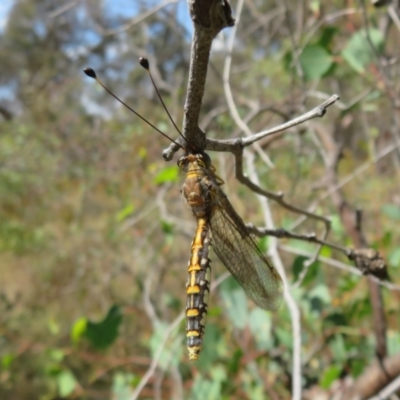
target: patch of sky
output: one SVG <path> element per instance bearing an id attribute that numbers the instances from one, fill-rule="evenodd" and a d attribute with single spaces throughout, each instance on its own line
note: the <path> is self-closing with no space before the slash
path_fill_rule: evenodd
<path id="1" fill-rule="evenodd" d="M 47 32 L 47 28 L 45 24 L 41 21 L 37 20 L 35 20 L 33 24 L 33 30 L 37 36 L 41 38 L 45 37 Z"/>
<path id="2" fill-rule="evenodd" d="M 0 101 L 5 100 L 11 101 L 11 100 L 15 99 L 15 93 L 17 89 L 17 81 L 15 80 L 11 80 L 7 82 L 7 84 L 0 87 Z"/>
<path id="3" fill-rule="evenodd" d="M 190 40 L 193 34 L 193 25 L 190 17 L 188 8 L 186 0 L 183 0 L 178 2 L 177 13 L 177 20 L 185 29 L 186 34 L 184 38 L 190 41 Z"/>
<path id="4" fill-rule="evenodd" d="M 126 42 L 126 40 L 123 40 L 121 36 L 120 35 L 119 41 L 112 43 L 108 44 L 105 50 L 106 50 L 105 55 L 107 61 L 110 62 L 114 61 L 120 58 L 122 54 L 127 53 L 125 52 L 129 51 L 129 47 Z"/>
<path id="5" fill-rule="evenodd" d="M 92 27 L 87 24 L 88 19 L 87 12 L 84 6 L 75 8 L 77 21 L 78 23 L 74 30 L 74 39 L 71 38 L 71 40 L 63 45 L 63 50 L 72 61 L 76 60 L 80 57 L 88 55 L 91 53 L 91 48 L 95 47 L 100 44 L 103 38 L 99 33 L 92 29 Z"/>
<path id="6" fill-rule="evenodd" d="M 220 52 L 226 52 L 227 50 L 227 45 L 231 34 L 233 34 L 232 30 L 226 29 L 225 29 L 220 32 L 219 33 L 213 41 L 212 44 L 211 52 L 219 53 Z M 240 44 L 236 39 L 235 41 L 235 46 Z"/>
<path id="7" fill-rule="evenodd" d="M 124 20 L 126 20 L 166 2 L 161 0 L 136 1 L 128 0 L 103 0 L 103 10 L 110 22 L 115 20 L 119 25 Z M 93 90 L 93 83 L 89 80 L 85 80 L 85 86 L 88 85 L 88 92 L 82 96 L 82 101 L 88 113 L 106 118 L 110 118 L 114 111 L 113 107 L 100 105 L 97 100 L 93 99 L 88 93 Z M 193 31 L 192 22 L 190 18 L 186 0 L 180 0 L 175 3 L 170 4 L 165 7 L 175 7 L 176 13 L 174 17 L 178 23 L 184 28 L 185 36 L 189 43 Z M 133 59 L 129 61 L 125 58 L 123 66 L 119 65 L 118 70 L 111 67 L 106 68 L 100 78 L 106 82 L 120 79 L 122 75 L 130 73 L 135 68 L 139 68 L 137 59 Z M 129 35 L 129 32 L 122 32 L 119 36 L 121 42 L 113 44 L 108 44 L 106 50 L 106 61 L 111 64 L 123 54 L 129 52 L 129 46 L 128 42 L 122 39 L 123 35 Z M 95 36 L 91 37 L 87 36 L 84 40 L 89 57 L 87 61 L 88 65 L 92 66 L 95 70 L 104 67 L 104 60 L 95 55 L 90 55 L 90 46 L 94 46 L 100 38 Z M 162 31 L 162 25 L 158 24 L 151 24 L 149 33 L 153 38 Z M 177 61 L 173 56 L 163 67 L 168 71 L 173 70 Z M 152 52 L 151 39 L 148 46 L 148 51 Z M 125 97 L 125 93 L 120 89 L 119 96 Z M 130 92 L 133 88 L 126 88 Z M 161 8 L 157 13 L 163 12 Z M 114 106 L 118 108 L 118 103 Z M 149 90 L 152 90 L 149 84 Z"/>
<path id="8" fill-rule="evenodd" d="M 9 16 L 11 9 L 14 4 L 14 0 L 1 0 L 0 3 L 0 33 L 3 32 L 7 24 Z"/>
<path id="9" fill-rule="evenodd" d="M 82 56 L 85 56 L 91 53 L 91 48 L 97 46 L 101 42 L 102 38 L 99 34 L 92 30 L 81 30 L 78 41 L 76 41 L 64 44 L 63 47 L 64 52 L 66 53 L 71 60 L 75 60 Z"/>
<path id="10" fill-rule="evenodd" d="M 87 19 L 87 11 L 85 7 L 78 7 L 76 11 L 77 20 L 79 23 L 84 24 Z"/>
<path id="11" fill-rule="evenodd" d="M 99 116 L 103 119 L 107 120 L 113 117 L 115 113 L 115 109 L 120 105 L 116 104 L 113 106 L 101 104 L 97 100 L 93 98 L 90 91 L 93 91 L 93 85 L 89 86 L 88 84 L 88 88 L 83 93 L 81 99 L 81 103 L 86 110 L 89 115 Z"/>
<path id="12" fill-rule="evenodd" d="M 133 18 L 138 15 L 166 3 L 165 8 L 171 9 L 172 7 L 176 7 L 176 16 L 177 22 L 183 26 L 185 30 L 185 36 L 189 41 L 193 32 L 193 28 L 188 9 L 186 0 L 178 0 L 169 4 L 167 1 L 153 0 L 140 1 L 124 0 L 104 0 L 104 11 L 110 20 L 114 19 L 116 20 Z M 155 12 L 162 12 L 162 9 L 159 9 Z"/>
<path id="13" fill-rule="evenodd" d="M 147 0 L 146 2 L 127 0 L 117 0 L 119 1 L 111 0 L 104 0 L 103 3 L 104 10 L 109 18 L 128 18 L 133 17 L 138 14 L 141 10 L 141 5 L 146 3 L 147 7 L 153 6 L 153 3 L 159 3 L 154 1 Z"/>

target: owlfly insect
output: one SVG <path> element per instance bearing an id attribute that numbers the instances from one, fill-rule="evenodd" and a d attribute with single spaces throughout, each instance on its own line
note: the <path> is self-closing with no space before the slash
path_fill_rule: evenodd
<path id="1" fill-rule="evenodd" d="M 269 258 L 262 253 L 252 236 L 220 187 L 225 183 L 217 175 L 209 157 L 205 152 L 191 151 L 189 145 L 183 146 L 166 135 L 108 90 L 96 76 L 95 72 L 91 68 L 87 68 L 83 71 L 90 77 L 95 79 L 103 88 L 140 118 L 160 133 L 178 146 L 183 149 L 184 153 L 178 160 L 178 167 L 187 175 L 181 191 L 197 222 L 197 227 L 191 248 L 191 255 L 188 268 L 186 315 L 187 346 L 190 360 L 197 360 L 201 351 L 205 327 L 210 287 L 210 261 L 208 257 L 208 252 L 210 244 L 219 258 L 244 290 L 247 296 L 263 309 L 274 310 L 279 306 L 282 296 L 282 282 L 280 277 Z M 148 59 L 140 58 L 140 65 L 146 69 L 160 100 L 170 119 L 181 137 L 186 141 L 184 136 L 177 127 L 169 113 L 154 82 L 151 74 Z"/>

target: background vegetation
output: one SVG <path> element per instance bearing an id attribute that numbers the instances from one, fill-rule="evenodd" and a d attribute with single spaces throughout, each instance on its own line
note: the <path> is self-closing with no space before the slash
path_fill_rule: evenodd
<path id="1" fill-rule="evenodd" d="M 81 72 L 89 64 L 115 93 L 163 130 L 176 137 L 143 69 L 138 66 L 138 56 L 149 57 L 155 79 L 175 120 L 181 121 L 187 81 L 192 27 L 185 1 L 71 1 L 14 0 L 8 11 L 3 10 L 0 45 L 0 399 L 232 399 L 289 399 L 293 375 L 291 359 L 293 342 L 290 312 L 285 304 L 274 314 L 257 309 L 229 276 L 211 295 L 204 351 L 197 365 L 188 362 L 181 314 L 185 306 L 186 267 L 195 223 L 179 194 L 181 178 L 174 163 L 165 164 L 160 153 L 169 143 L 123 108 Z M 274 169 L 257 156 L 257 172 L 262 186 L 272 191 L 282 191 L 293 204 L 305 208 L 315 203 L 317 213 L 332 218 L 333 228 L 328 240 L 347 246 L 353 246 L 330 194 L 325 160 L 332 144 L 343 146 L 336 171 L 343 195 L 353 207 L 363 209 L 363 228 L 368 242 L 385 257 L 392 283 L 400 282 L 400 120 L 399 17 L 396 3 L 380 8 L 354 0 L 321 2 L 246 0 L 237 27 L 230 79 L 231 90 L 242 117 L 254 133 L 273 126 L 319 104 L 334 92 L 342 97 L 323 119 L 313 121 L 259 144 L 272 161 Z M 290 289 L 301 312 L 302 378 L 305 398 L 332 394 L 339 386 L 356 381 L 375 360 L 376 346 L 369 281 L 356 273 L 344 256 L 324 246 L 321 260 L 312 264 L 301 284 Z M 224 139 L 243 135 L 230 116 L 221 80 L 230 30 L 226 30 L 214 41 L 200 123 L 210 137 Z M 256 196 L 234 180 L 233 156 L 213 153 L 214 166 L 226 183 L 224 190 L 245 221 L 264 225 Z M 395 285 L 383 288 L 387 357 L 400 354 L 399 290 Z M 290 285 L 295 283 L 315 246 L 300 241 L 284 240 L 279 246 Z M 275 225 L 289 229 L 298 221 L 298 216 L 271 203 Z M 135 391 L 156 357 L 158 367 L 139 394 Z M 297 231 L 322 233 L 322 224 L 305 221 Z M 226 275 L 218 259 L 212 253 L 213 281 Z M 259 243 L 267 249 L 268 239 Z M 236 1 L 231 2 L 236 17 Z"/>

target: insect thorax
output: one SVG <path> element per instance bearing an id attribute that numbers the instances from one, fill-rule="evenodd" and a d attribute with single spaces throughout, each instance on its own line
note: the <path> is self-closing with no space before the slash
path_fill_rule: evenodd
<path id="1" fill-rule="evenodd" d="M 204 153 L 202 154 L 189 154 L 181 157 L 178 161 L 178 165 L 186 174 L 186 178 L 182 188 L 182 192 L 188 205 L 189 205 L 193 213 L 196 218 L 207 218 L 210 212 L 211 208 L 212 183 L 209 170 L 211 163 L 209 156 Z"/>

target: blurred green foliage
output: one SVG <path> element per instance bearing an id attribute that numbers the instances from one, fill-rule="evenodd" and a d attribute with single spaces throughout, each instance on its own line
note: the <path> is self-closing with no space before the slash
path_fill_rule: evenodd
<path id="1" fill-rule="evenodd" d="M 168 108 L 176 121 L 182 120 L 190 50 L 189 19 L 185 4 L 171 4 L 127 29 L 117 30 L 144 11 L 145 1 L 139 7 L 117 0 L 113 8 L 105 2 L 78 2 L 65 9 L 57 2 L 14 0 L 0 32 L 1 100 L 0 115 L 0 399 L 130 399 L 155 357 L 160 357 L 154 378 L 143 388 L 139 398 L 232 399 L 290 398 L 291 355 L 293 343 L 291 317 L 285 304 L 274 314 L 258 309 L 247 300 L 241 287 L 230 276 L 211 295 L 203 352 L 197 364 L 188 363 L 184 336 L 185 326 L 178 318 L 184 308 L 186 269 L 195 222 L 181 199 L 178 167 L 164 163 L 160 153 L 169 143 L 125 110 L 80 72 L 91 64 L 110 88 L 171 137 L 177 137 L 136 58 L 147 53 L 151 58 L 153 71 Z M 297 2 L 289 1 L 287 19 L 269 18 L 276 10 L 273 2 L 257 2 L 257 13 L 246 5 L 238 26 L 230 83 L 242 117 L 256 106 L 263 110 L 247 122 L 254 132 L 276 125 L 322 102 L 318 94 L 338 92 L 347 109 L 331 109 L 317 127 L 328 132 L 339 126 L 337 141 L 345 144 L 338 173 L 341 178 L 353 174 L 357 166 L 375 159 L 377 153 L 392 143 L 390 127 L 393 112 L 391 98 L 377 72 L 378 58 L 386 55 L 399 56 L 398 33 L 390 28 L 383 37 L 377 25 L 384 13 L 368 7 L 370 28 L 367 32 L 360 14 L 345 13 L 334 19 L 324 18 L 342 9 L 342 2 L 305 2 L 301 24 Z M 290 290 L 302 314 L 303 387 L 309 391 L 316 386 L 328 390 L 340 376 L 358 377 L 374 359 L 375 347 L 367 280 L 318 261 L 306 268 L 307 257 L 301 254 L 314 252 L 312 244 L 290 240 L 282 242 L 294 251 L 282 253 L 290 284 L 304 274 L 302 285 Z M 400 281 L 400 207 L 398 154 L 390 154 L 350 181 L 342 190 L 354 205 L 364 210 L 364 228 L 369 240 L 388 259 L 392 281 Z M 273 171 L 258 158 L 257 165 L 262 187 L 286 193 L 287 199 L 303 209 L 320 197 L 325 168 L 318 151 L 319 136 L 306 126 L 263 145 L 276 167 Z M 216 46 L 212 54 L 200 124 L 210 136 L 222 139 L 241 136 L 226 107 L 221 76 L 225 54 Z M 244 220 L 263 225 L 257 198 L 235 181 L 232 156 L 211 154 L 218 172 L 226 182 L 225 191 Z M 400 352 L 398 294 L 384 290 L 389 355 Z M 317 212 L 332 218 L 331 241 L 351 245 L 330 198 L 320 202 Z M 271 203 L 276 225 L 289 229 L 298 217 Z M 211 253 L 214 281 L 225 271 L 215 256 Z M 321 256 L 347 262 L 340 254 L 324 246 Z M 308 221 L 301 227 L 306 232 L 323 232 L 320 225 Z M 260 245 L 266 251 L 268 239 L 262 239 Z M 295 29 L 295 43 L 288 33 Z"/>
<path id="2" fill-rule="evenodd" d="M 95 348 L 100 350 L 105 349 L 112 345 L 118 336 L 118 329 L 122 321 L 122 316 L 121 311 L 119 306 L 113 305 L 106 316 L 103 320 L 99 322 L 95 322 L 87 321 L 84 331 L 83 335 Z"/>

